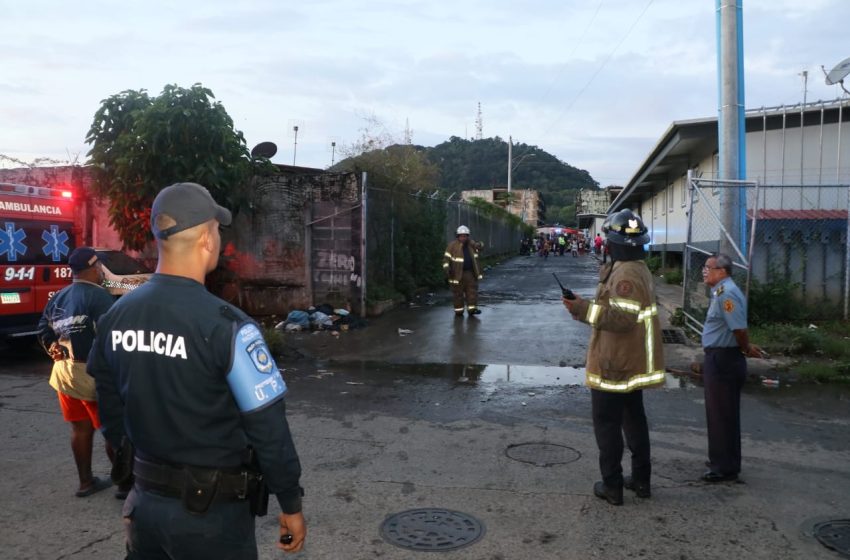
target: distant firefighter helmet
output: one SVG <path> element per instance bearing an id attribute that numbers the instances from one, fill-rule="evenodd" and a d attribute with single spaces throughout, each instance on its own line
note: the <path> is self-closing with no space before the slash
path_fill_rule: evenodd
<path id="1" fill-rule="evenodd" d="M 642 221 L 640 217 L 628 209 L 624 209 L 609 216 L 603 224 L 602 230 L 605 234 L 608 241 L 615 244 L 634 247 L 642 246 L 649 242 L 648 230 Z"/>
<path id="2" fill-rule="evenodd" d="M 464 234 L 469 235 L 470 231 L 468 227 L 463 225 L 462 225 L 458 227 L 456 231 L 456 235 L 460 235 Z"/>

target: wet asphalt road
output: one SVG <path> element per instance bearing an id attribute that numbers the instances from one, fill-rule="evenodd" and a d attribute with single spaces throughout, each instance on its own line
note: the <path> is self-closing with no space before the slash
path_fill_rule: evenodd
<path id="1" fill-rule="evenodd" d="M 705 456 L 705 429 L 701 387 L 670 377 L 666 389 L 645 392 L 653 446 L 654 498 L 642 501 L 628 494 L 625 508 L 613 508 L 592 497 L 589 486 L 598 478 L 588 390 L 582 386 L 581 370 L 569 367 L 583 364 L 589 329 L 567 316 L 551 271 L 582 296 L 593 294 L 598 266 L 593 258 L 517 257 L 487 271 L 481 290 L 482 316 L 455 320 L 447 290 L 372 320 L 367 328 L 335 336 L 328 333 L 286 335 L 287 351 L 280 361 L 289 386 L 288 415 L 303 466 L 309 536 L 306 551 L 294 558 L 367 558 L 404 559 L 434 556 L 399 549 L 380 538 L 378 527 L 387 514 L 419 507 L 444 507 L 472 514 L 487 525 L 487 535 L 474 546 L 440 556 L 480 560 L 603 558 L 794 558 L 829 559 L 835 556 L 800 531 L 813 517 L 850 517 L 845 496 L 850 495 L 850 396 L 845 388 L 799 387 L 778 390 L 749 385 L 742 400 L 745 484 L 706 486 L 697 482 Z M 47 385 L 49 362 L 34 344 L 4 348 L 0 371 L 0 539 L 0 558 L 122 558 L 120 504 L 106 492 L 85 500 L 69 498 L 74 474 L 64 425 L 53 392 Z M 543 442 L 569 447 L 576 461 L 542 468 L 507 458 L 512 445 Z M 274 517 L 259 519 L 257 532 L 261 559 L 283 557 L 273 550 Z M 101 451 L 95 449 L 96 473 L 107 473 L 108 467 Z M 414 331 L 400 337 L 398 328 Z"/>
<path id="2" fill-rule="evenodd" d="M 483 314 L 460 319 L 454 316 L 450 294 L 447 289 L 418 299 L 413 305 L 404 305 L 371 322 L 368 328 L 343 333 L 337 340 L 328 334 L 287 334 L 289 344 L 321 360 L 346 361 L 362 360 L 376 362 L 399 363 L 485 364 L 583 367 L 590 328 L 572 319 L 561 302 L 560 289 L 552 275 L 556 273 L 563 283 L 581 296 L 592 297 L 597 283 L 599 264 L 590 256 L 540 258 L 535 256 L 513 258 L 484 272 L 484 278 L 479 287 L 479 303 Z M 399 329 L 414 331 L 403 336 L 399 336 Z"/>

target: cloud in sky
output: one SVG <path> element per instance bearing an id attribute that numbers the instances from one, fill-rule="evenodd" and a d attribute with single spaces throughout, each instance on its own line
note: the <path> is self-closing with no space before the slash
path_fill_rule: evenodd
<path id="1" fill-rule="evenodd" d="M 570 164 L 586 170 L 602 184 L 625 184 L 672 121 L 715 115 L 717 110 L 715 1 L 709 0 L 532 0 L 519 4 L 507 0 L 438 2 L 420 0 L 366 1 L 319 0 L 298 4 L 261 0 L 239 3 L 211 0 L 127 2 L 120 5 L 101 0 L 75 4 L 44 0 L 6 5 L 0 25 L 0 47 L 4 53 L 0 86 L 0 153 L 20 158 L 85 156 L 84 138 L 101 100 L 126 89 L 146 89 L 155 96 L 170 82 L 186 87 L 198 82 L 213 90 L 251 146 L 267 139 L 279 144 L 278 163 L 292 163 L 295 123 L 299 126 L 296 164 L 323 168 L 330 164 L 332 140 L 337 143 L 336 157 L 360 136 L 367 115 L 375 115 L 399 139 L 408 122 L 416 144 L 434 145 L 454 136 L 473 137 L 478 102 L 482 108 L 484 137 L 497 136 L 540 146 Z M 808 100 L 835 98 L 841 90 L 824 85 L 821 64 L 829 68 L 850 55 L 845 24 L 850 18 L 850 4 L 845 0 L 744 0 L 745 82 L 748 108 L 798 103 L 802 97 L 801 71 L 809 71 Z"/>

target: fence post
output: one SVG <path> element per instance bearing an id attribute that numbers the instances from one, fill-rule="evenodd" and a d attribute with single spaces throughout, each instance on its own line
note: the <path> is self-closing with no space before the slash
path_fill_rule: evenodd
<path id="1" fill-rule="evenodd" d="M 850 302 L 850 186 L 848 186 L 847 215 L 845 252 L 844 275 L 845 282 L 844 289 L 844 304 L 843 317 L 846 322 L 848 319 L 848 305 Z"/>
<path id="2" fill-rule="evenodd" d="M 367 173 L 362 171 L 361 192 L 361 282 L 360 313 L 362 317 L 366 317 L 366 305 L 367 273 L 367 219 L 368 215 L 367 210 Z"/>

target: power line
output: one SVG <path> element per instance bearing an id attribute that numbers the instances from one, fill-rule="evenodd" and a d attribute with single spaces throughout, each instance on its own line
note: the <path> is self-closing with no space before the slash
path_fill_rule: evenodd
<path id="1" fill-rule="evenodd" d="M 604 0 L 599 0 L 594 13 L 584 30 L 571 51 L 565 58 L 565 59 L 569 61 L 581 45 L 583 41 L 594 22 L 603 4 Z M 554 79 L 550 82 L 549 86 L 538 102 L 540 105 L 546 99 L 554 87 L 556 83 L 560 81 L 563 75 L 566 71 L 566 67 L 558 73 Z"/>
<path id="2" fill-rule="evenodd" d="M 549 127 L 543 132 L 543 136 L 546 136 L 564 115 L 568 111 L 570 110 L 581 96 L 589 87 L 605 67 L 625 41 L 640 21 L 655 0 L 649 0 L 644 8 L 631 25 L 627 31 L 586 83 L 576 94 L 573 98 L 551 123 Z"/>

